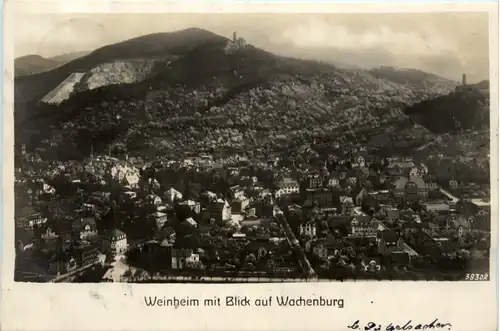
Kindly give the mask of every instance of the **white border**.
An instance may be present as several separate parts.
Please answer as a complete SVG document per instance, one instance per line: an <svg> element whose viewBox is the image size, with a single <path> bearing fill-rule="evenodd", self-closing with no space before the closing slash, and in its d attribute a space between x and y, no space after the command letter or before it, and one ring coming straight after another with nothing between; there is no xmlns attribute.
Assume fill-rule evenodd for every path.
<svg viewBox="0 0 500 331"><path fill-rule="evenodd" d="M223 330L347 330L347 325L359 319L366 322L370 320L384 324L391 322L404 324L408 320L427 323L435 319L453 324L452 330L495 330L497 325L498 235L498 196L498 53L498 4L490 3L356 3L332 4L240 3L188 1L175 3L122 0L118 2L98 0L48 1L32 0L21 2L10 1L5 5L4 24L4 106L3 223L3 242L1 274L2 290L0 324L2 330L196 330L200 329ZM14 261L13 126L13 36L12 25L13 11L37 13L83 13L87 12L114 13L159 13L163 12L204 13L234 13L255 12L298 13L360 12L486 11L490 13L490 65L491 111L492 252L491 282L365 282L289 284L213 284L209 285L191 284L134 285L130 284L30 284L13 282ZM144 308L143 295L206 297L234 295L256 297L284 295L319 295L345 299L345 308L280 308L275 306L263 308Z"/></svg>

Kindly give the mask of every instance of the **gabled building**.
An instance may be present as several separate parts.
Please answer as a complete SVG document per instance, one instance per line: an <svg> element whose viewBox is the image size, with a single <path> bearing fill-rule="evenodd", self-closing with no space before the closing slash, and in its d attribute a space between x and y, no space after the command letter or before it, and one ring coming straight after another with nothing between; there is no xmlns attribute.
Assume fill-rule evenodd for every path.
<svg viewBox="0 0 500 331"><path fill-rule="evenodd" d="M172 269L200 268L201 264L199 254L194 253L192 249L185 249L180 248L180 249L171 249L172 255L172 260L171 265Z"/></svg>
<svg viewBox="0 0 500 331"><path fill-rule="evenodd" d="M147 203L153 205L158 206L162 204L162 199L157 195L152 194L147 196L146 201Z"/></svg>
<svg viewBox="0 0 500 331"><path fill-rule="evenodd" d="M378 233L377 240L378 252L382 255L389 255L397 251L404 251L404 242L400 235L394 231L388 230L383 230Z"/></svg>
<svg viewBox="0 0 500 331"><path fill-rule="evenodd" d="M188 226L193 228L197 228L198 226L197 222L192 218L190 217L188 218L181 223L184 224Z"/></svg>
<svg viewBox="0 0 500 331"><path fill-rule="evenodd" d="M171 188L165 192L164 195L165 199L171 204L172 204L176 201L181 200L183 197L182 193L181 193L173 188Z"/></svg>
<svg viewBox="0 0 500 331"><path fill-rule="evenodd" d="M166 213L157 211L153 213L148 216L149 218L154 220L158 229L160 229L166 224L168 220L168 216Z"/></svg>
<svg viewBox="0 0 500 331"><path fill-rule="evenodd" d="M393 183L393 187L392 191L394 196L396 199L419 200L425 200L428 195L428 190L424 180L418 176L409 176L411 177L399 176Z"/></svg>
<svg viewBox="0 0 500 331"><path fill-rule="evenodd" d="M201 210L201 206L199 202L192 200L188 200L181 202L179 205L183 208L191 212L196 214L200 214Z"/></svg>
<svg viewBox="0 0 500 331"><path fill-rule="evenodd" d="M313 220L309 220L309 221L302 223L299 226L299 232L300 236L308 236L313 238L316 237L317 229L315 222Z"/></svg>
<svg viewBox="0 0 500 331"><path fill-rule="evenodd" d="M96 223L95 217L85 217L81 218L78 218L73 221L73 229L79 234L79 238L82 240L88 240L88 239L96 237L98 235L98 231Z"/></svg>
<svg viewBox="0 0 500 331"><path fill-rule="evenodd" d="M101 237L101 244L102 252L109 255L113 256L120 255L126 252L127 248L128 248L127 237L125 233L115 228L110 230L105 231Z"/></svg>
<svg viewBox="0 0 500 331"><path fill-rule="evenodd" d="M286 177L276 183L277 187L278 188L275 194L276 199L277 198L281 198L280 197L292 194L299 194L300 192L300 187L299 182L291 178Z"/></svg>
<svg viewBox="0 0 500 331"><path fill-rule="evenodd" d="M232 200L244 197L245 195L244 191L242 187L238 185L236 185L229 188L227 196L228 196L228 199Z"/></svg>
<svg viewBox="0 0 500 331"><path fill-rule="evenodd" d="M354 216L351 221L350 225L351 229L351 235L354 236L372 237L377 235L378 231L378 222L373 219L369 216L363 215L358 216Z"/></svg>
<svg viewBox="0 0 500 331"><path fill-rule="evenodd" d="M249 205L249 199L244 196L240 196L232 201L231 205L232 213L243 213Z"/></svg>
<svg viewBox="0 0 500 331"><path fill-rule="evenodd" d="M230 205L227 200L222 199L218 199L207 206L207 208L203 209L201 214L203 219L212 220L216 222L225 222L231 220L231 214L232 210Z"/></svg>

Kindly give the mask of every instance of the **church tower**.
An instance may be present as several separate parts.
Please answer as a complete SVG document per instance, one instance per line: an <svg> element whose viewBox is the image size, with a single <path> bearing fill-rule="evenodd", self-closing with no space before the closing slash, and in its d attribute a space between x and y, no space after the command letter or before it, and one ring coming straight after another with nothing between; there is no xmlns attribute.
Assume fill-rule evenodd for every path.
<svg viewBox="0 0 500 331"><path fill-rule="evenodd" d="M464 87L467 83L466 79L466 75L467 74L463 73L462 78L462 85L464 85Z"/></svg>
<svg viewBox="0 0 500 331"><path fill-rule="evenodd" d="M237 35L235 30L233 33L233 42L236 42L237 40Z"/></svg>

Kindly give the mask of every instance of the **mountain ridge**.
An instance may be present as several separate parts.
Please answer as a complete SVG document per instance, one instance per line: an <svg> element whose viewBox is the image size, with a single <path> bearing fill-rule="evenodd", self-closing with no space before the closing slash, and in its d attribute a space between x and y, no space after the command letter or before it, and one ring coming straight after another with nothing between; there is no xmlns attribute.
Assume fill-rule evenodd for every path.
<svg viewBox="0 0 500 331"><path fill-rule="evenodd" d="M228 53L228 39L201 29L189 29L170 34L153 34L106 46L51 72L25 78L35 91L26 98L32 102L24 119L16 109L16 130L34 131L16 143L51 140L58 150L57 155L74 155L88 153L89 144L93 144L96 151L108 145L121 146L119 150L141 153L177 153L188 150L193 151L221 150L240 151L247 150L251 153L270 153L276 149L287 150L287 146L312 139L329 141L330 137L344 131L353 132L359 129L397 124L403 131L411 125L403 110L407 106L440 94L422 84L401 84L382 76L377 77L366 70L338 68L330 64L279 56L247 44ZM142 79L133 76L128 82L115 67L110 75L99 71L98 84L92 89L69 87L68 98L55 105L43 104L39 102L50 86L77 73L86 75L100 65L121 59L141 58L146 59L162 59L162 64ZM454 89L453 84L448 87L447 93ZM39 128L50 128L42 133ZM127 75L131 71L127 69L122 74ZM183 38L185 32L190 38Z"/></svg>
<svg viewBox="0 0 500 331"><path fill-rule="evenodd" d="M30 54L18 57L14 61L14 68L16 77L27 76L49 71L88 54L88 51L81 51L75 52L67 53L47 58L37 54Z"/></svg>

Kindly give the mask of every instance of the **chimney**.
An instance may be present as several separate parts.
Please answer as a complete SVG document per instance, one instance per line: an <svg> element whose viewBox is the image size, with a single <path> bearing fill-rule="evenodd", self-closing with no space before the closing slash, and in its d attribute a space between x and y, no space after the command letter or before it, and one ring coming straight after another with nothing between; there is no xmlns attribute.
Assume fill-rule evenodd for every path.
<svg viewBox="0 0 500 331"><path fill-rule="evenodd" d="M233 42L236 42L237 40L237 35L235 30L233 33Z"/></svg>
<svg viewBox="0 0 500 331"><path fill-rule="evenodd" d="M465 72L462 76L462 85L466 85L466 75Z"/></svg>

